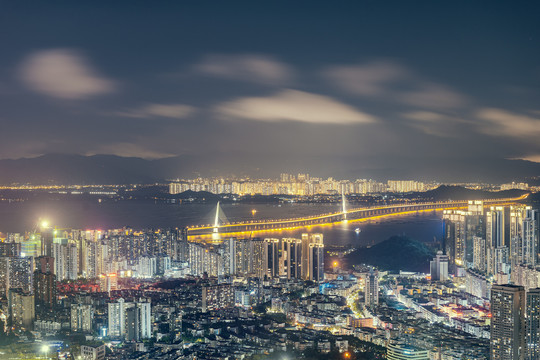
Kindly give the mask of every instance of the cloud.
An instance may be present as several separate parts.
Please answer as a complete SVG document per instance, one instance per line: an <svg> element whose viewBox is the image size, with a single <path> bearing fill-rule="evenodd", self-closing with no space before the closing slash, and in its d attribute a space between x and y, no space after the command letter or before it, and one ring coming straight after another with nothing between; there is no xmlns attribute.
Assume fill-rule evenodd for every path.
<svg viewBox="0 0 540 360"><path fill-rule="evenodd" d="M26 58L23 62L20 68L20 77L24 83L31 89L37 92L53 97L65 99L81 99L97 95L105 94L114 91L116 87L114 82L103 77L92 67L87 59L80 53L76 51L67 49L52 49L35 53Z"/></svg>
<svg viewBox="0 0 540 360"><path fill-rule="evenodd" d="M267 97L252 97L242 98L221 104L216 109L217 113L228 118L235 118L248 119L262 121L295 121L311 123L345 124L360 123L368 123L373 122L375 118L356 109L348 105L339 102L329 97L295 90L284 90L274 95Z"/></svg>
<svg viewBox="0 0 540 360"><path fill-rule="evenodd" d="M520 158L520 159L540 163L540 154L532 154L534 155L525 156Z"/></svg>
<svg viewBox="0 0 540 360"><path fill-rule="evenodd" d="M100 146L93 150L86 152L85 155L88 156L100 154L108 154L120 156L125 157L137 157L147 159L155 159L169 157L174 156L174 154L170 153L147 149L140 145L125 142L116 143L106 144Z"/></svg>
<svg viewBox="0 0 540 360"><path fill-rule="evenodd" d="M217 54L206 56L200 63L195 66L195 71L208 75L227 79L258 83L269 85L277 85L290 83L293 77L293 71L289 66L271 57L266 56L249 54L239 55L222 55Z"/></svg>
<svg viewBox="0 0 540 360"><path fill-rule="evenodd" d="M196 108L188 105L180 104L149 104L133 110L114 113L117 115L126 117L141 118L161 117L170 118L174 118L179 119L188 117L196 111Z"/></svg>
<svg viewBox="0 0 540 360"><path fill-rule="evenodd" d="M398 99L403 103L413 106L418 106L428 108L441 109L454 108L464 106L467 102L466 97L442 85L431 83L421 83L418 89L398 94Z"/></svg>
<svg viewBox="0 0 540 360"><path fill-rule="evenodd" d="M484 121L480 126L479 130L484 133L489 135L521 137L527 138L532 137L536 137L540 135L540 119L524 115L516 114L501 109L489 108L485 108L477 112L477 117Z"/></svg>
<svg viewBox="0 0 540 360"><path fill-rule="evenodd" d="M456 117L430 111L414 111L403 114L403 117L413 121L409 123L409 125L427 134L442 137L461 137L463 134L463 125L469 122Z"/></svg>
<svg viewBox="0 0 540 360"><path fill-rule="evenodd" d="M333 66L324 71L323 75L330 80L336 85L353 94L371 96L385 93L385 87L390 83L401 79L407 75L408 71L400 65L391 62L383 61L379 61L368 64L357 65Z"/></svg>
<svg viewBox="0 0 540 360"><path fill-rule="evenodd" d="M466 97L443 85L428 81L411 70L395 62L379 60L365 64L333 66L323 71L323 76L333 84L353 95L377 97L385 101L393 101L415 107L419 106L432 109L447 109L459 107L464 105L469 101Z"/></svg>

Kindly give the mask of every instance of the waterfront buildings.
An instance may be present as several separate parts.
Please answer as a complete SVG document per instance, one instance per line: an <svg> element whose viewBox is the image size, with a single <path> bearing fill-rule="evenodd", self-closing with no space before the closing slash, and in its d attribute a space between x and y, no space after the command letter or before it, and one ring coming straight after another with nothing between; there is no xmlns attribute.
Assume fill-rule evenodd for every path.
<svg viewBox="0 0 540 360"><path fill-rule="evenodd" d="M354 181L344 180L337 180L331 177L326 179L311 177L307 174L301 174L297 176L290 174L282 174L279 180L227 179L222 178L214 179L201 178L190 180L179 180L169 184L169 194L177 194L186 191L205 191L217 194L259 195L284 195L307 196L322 194L363 194L392 192L396 193L417 192L428 190L435 186L412 180L388 180L385 184L374 180L358 179Z"/></svg>

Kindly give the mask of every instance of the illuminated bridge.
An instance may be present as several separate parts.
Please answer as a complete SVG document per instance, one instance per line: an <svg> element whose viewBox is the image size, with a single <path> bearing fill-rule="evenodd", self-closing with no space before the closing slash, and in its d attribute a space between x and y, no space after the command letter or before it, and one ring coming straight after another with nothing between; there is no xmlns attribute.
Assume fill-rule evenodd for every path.
<svg viewBox="0 0 540 360"><path fill-rule="evenodd" d="M408 214L416 212L431 211L439 211L453 209L466 209L469 201L428 202L424 203L410 203L368 207L350 209L346 209L344 196L342 196L342 211L338 212L305 217L273 220L260 220L225 223L219 223L220 215L221 217L219 202L216 208L214 224L189 226L186 228L188 236L201 236L218 233L222 235L227 234L250 232L264 232L291 229L336 223L344 221L357 221L374 219L387 216ZM491 200L483 200L484 206L488 206L509 204L522 199L526 198L528 194L515 198Z"/></svg>

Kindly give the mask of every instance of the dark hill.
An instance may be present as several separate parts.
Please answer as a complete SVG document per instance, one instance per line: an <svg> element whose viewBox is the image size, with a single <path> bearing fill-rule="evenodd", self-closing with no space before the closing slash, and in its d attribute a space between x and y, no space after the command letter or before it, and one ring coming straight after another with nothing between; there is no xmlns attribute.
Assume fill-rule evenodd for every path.
<svg viewBox="0 0 540 360"><path fill-rule="evenodd" d="M431 191L412 193L411 197L430 199L438 201L449 200L473 200L488 199L509 198L518 197L526 193L526 191L516 189L501 191L488 191L468 189L460 186L451 186L443 185Z"/></svg>
<svg viewBox="0 0 540 360"><path fill-rule="evenodd" d="M434 256L434 252L422 243L405 236L393 236L369 248L362 248L355 251L348 255L346 259L349 264L366 264L375 266L382 270L397 271L402 270L406 271L425 272L429 272L429 262Z"/></svg>

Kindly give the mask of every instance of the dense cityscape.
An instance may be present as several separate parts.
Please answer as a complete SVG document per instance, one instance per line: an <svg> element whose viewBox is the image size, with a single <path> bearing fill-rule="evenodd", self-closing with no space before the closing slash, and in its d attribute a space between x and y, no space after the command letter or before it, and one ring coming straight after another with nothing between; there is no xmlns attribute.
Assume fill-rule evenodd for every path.
<svg viewBox="0 0 540 360"><path fill-rule="evenodd" d="M16 358L152 359L185 359L274 358L281 355L297 358L442 359L482 359L527 356L528 360L539 356L538 339L540 332L540 288L538 211L527 205L489 206L475 199L462 210L443 210L444 233L434 249L436 254L429 264L429 272L391 271L367 264L353 264L348 255L360 250L326 244L323 233L304 232L300 238L259 237L231 238L207 242L189 240L186 229L136 229L82 230L57 228L43 219L33 231L3 234L0 243L0 290L2 294L2 352Z"/></svg>

